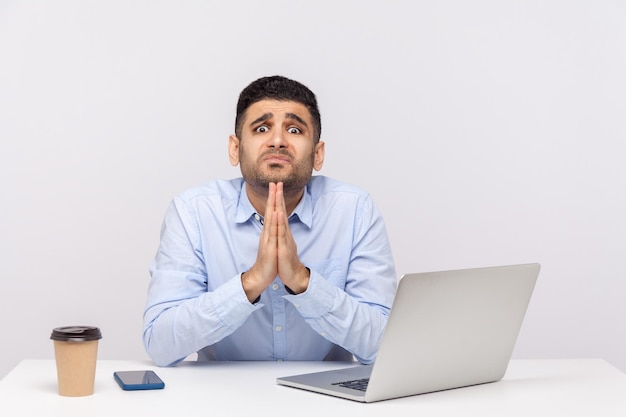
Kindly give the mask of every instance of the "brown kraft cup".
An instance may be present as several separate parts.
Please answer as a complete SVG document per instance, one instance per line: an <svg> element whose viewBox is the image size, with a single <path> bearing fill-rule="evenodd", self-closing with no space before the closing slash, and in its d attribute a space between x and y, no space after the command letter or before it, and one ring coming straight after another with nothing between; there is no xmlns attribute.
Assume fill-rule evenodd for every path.
<svg viewBox="0 0 626 417"><path fill-rule="evenodd" d="M96 366L98 343L102 336L99 328L91 326L67 326L53 329L50 339L54 341L54 346L58 385L58 393L62 396L75 397L92 395L94 391L95 374Z"/></svg>

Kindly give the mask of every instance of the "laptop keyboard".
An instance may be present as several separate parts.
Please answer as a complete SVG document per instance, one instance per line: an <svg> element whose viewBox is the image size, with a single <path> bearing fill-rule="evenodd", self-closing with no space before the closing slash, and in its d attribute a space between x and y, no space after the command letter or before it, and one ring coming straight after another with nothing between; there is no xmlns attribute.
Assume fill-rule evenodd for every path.
<svg viewBox="0 0 626 417"><path fill-rule="evenodd" d="M335 385L343 387L357 390L362 391L366 391L369 380L369 378L361 378L363 379L352 380L340 382L332 383L332 385Z"/></svg>

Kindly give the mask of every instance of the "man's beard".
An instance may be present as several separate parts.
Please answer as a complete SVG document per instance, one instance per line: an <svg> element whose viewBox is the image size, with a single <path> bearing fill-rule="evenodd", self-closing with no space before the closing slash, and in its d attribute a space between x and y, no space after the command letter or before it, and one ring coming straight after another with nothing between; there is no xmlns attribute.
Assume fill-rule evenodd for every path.
<svg viewBox="0 0 626 417"><path fill-rule="evenodd" d="M293 155L285 150L278 150L276 151L268 151L264 153L257 159L256 164L241 163L241 169L242 175L247 184L254 188L267 191L271 182L275 183L282 182L284 192L295 191L299 191L303 189L309 181L312 174L314 153L310 159L294 163ZM281 168L281 164L272 164L268 165L269 172L261 172L256 168L263 163L263 158L271 154L276 154L285 155L289 157L292 163L293 170L287 174L280 172ZM244 158L239 160L243 162Z"/></svg>

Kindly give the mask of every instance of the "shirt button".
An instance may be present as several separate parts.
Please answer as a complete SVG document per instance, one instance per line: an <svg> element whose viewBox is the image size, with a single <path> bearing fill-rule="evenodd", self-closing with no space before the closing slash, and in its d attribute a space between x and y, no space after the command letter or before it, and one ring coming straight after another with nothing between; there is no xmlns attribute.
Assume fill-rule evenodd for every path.
<svg viewBox="0 0 626 417"><path fill-rule="evenodd" d="M281 325L277 325L275 328L276 331L279 332L282 330L282 326Z"/></svg>
<svg viewBox="0 0 626 417"><path fill-rule="evenodd" d="M273 290L278 290L280 287L278 283L274 283L272 286Z"/></svg>

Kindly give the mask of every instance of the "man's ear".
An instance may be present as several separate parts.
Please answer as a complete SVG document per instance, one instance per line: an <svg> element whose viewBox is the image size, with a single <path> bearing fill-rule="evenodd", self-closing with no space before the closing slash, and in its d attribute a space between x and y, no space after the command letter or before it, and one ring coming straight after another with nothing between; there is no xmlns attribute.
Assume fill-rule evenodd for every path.
<svg viewBox="0 0 626 417"><path fill-rule="evenodd" d="M313 167L316 171L320 171L322 168L324 162L325 152L325 143L321 141L320 141L315 145L314 162Z"/></svg>
<svg viewBox="0 0 626 417"><path fill-rule="evenodd" d="M237 166L239 163L239 156L240 140L233 134L229 136L228 149L229 159L232 166Z"/></svg>

